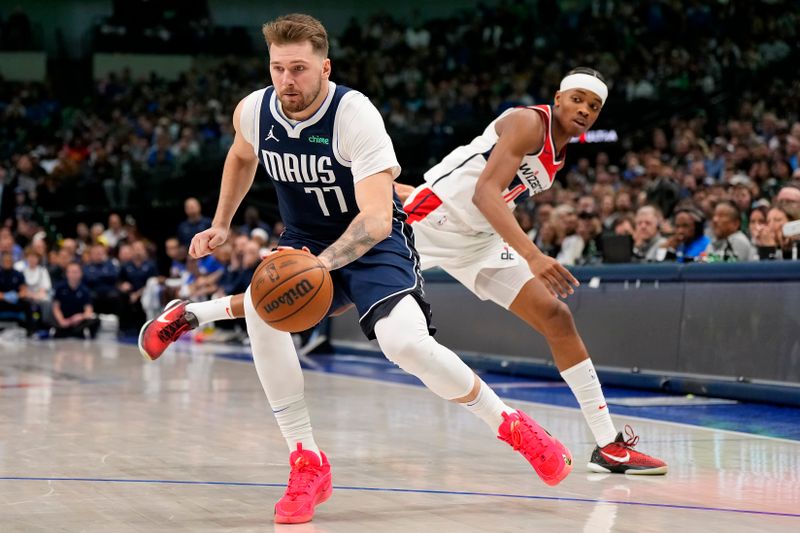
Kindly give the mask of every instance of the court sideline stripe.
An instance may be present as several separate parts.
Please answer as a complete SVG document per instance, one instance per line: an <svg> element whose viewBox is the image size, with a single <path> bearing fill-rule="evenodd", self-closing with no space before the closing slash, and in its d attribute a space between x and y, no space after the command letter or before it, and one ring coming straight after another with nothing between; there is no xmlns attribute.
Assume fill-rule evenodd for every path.
<svg viewBox="0 0 800 533"><path fill-rule="evenodd" d="M728 508L659 503L596 499L586 498L529 495L462 491L453 491L429 489L415 489L383 487L333 486L336 490L427 494L465 496L492 497L549 501L560 501L586 503L598 503L689 510L734 513L795 518L800 518L800 514ZM2 476L0 481L48 481L112 483L169 484L178 485L202 485L283 488L286 484L276 483L236 482L216 481L134 479L103 478Z"/></svg>

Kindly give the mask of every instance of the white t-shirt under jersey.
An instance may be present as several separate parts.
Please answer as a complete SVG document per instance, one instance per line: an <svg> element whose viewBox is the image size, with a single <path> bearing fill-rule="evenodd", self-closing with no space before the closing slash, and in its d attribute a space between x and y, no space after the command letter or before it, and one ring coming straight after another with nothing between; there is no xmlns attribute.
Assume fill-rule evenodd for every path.
<svg viewBox="0 0 800 533"><path fill-rule="evenodd" d="M397 178L401 170L394 151L391 139L386 131L383 119L379 112L366 96L352 89L342 97L337 110L332 138L337 149L337 160L346 166L350 166L355 184L367 177L382 171L389 170L393 178ZM239 132L257 152L258 145L254 136L257 125L257 118L266 88L253 92L245 98L240 117ZM337 85L329 81L328 95L319 112L305 121L293 121L283 116L284 120L295 126L291 134L299 135L307 121L309 126L324 115L324 108L329 105ZM283 114L279 100L277 104L279 114Z"/></svg>

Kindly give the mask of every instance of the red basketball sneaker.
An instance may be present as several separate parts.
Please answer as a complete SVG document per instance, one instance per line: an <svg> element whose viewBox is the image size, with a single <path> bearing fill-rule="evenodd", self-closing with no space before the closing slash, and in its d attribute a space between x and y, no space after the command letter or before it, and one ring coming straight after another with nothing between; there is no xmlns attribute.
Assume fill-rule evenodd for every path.
<svg viewBox="0 0 800 533"><path fill-rule="evenodd" d="M330 465L324 453L320 452L321 457L309 450L303 450L302 445L298 443L296 451L290 453L290 460L291 470L288 484L285 494L276 504L274 522L279 523L301 523L310 521L313 516L315 506L327 500L331 495L332 491L331 472Z"/></svg>
<svg viewBox="0 0 800 533"><path fill-rule="evenodd" d="M169 302L165 308L164 312L155 319L147 322L141 328L138 340L139 350L143 357L152 361L160 357L167 347L178 339L184 333L198 327L197 319L193 314L185 311L186 306L189 302L175 299Z"/></svg>
<svg viewBox="0 0 800 533"><path fill-rule="evenodd" d="M630 426L626 424L625 431L627 441L623 436L622 432L618 433L615 441L601 448L597 446L594 450L588 465L590 471L601 473L622 473L632 475L659 475L668 473L668 466L664 461L637 451L633 450L639 439Z"/></svg>
<svg viewBox="0 0 800 533"><path fill-rule="evenodd" d="M504 420L498 431L498 438L506 442L525 457L543 481L547 484L553 486L561 482L570 472L572 468L572 455L568 449L539 425L524 412L517 410L515 413L502 413Z"/></svg>

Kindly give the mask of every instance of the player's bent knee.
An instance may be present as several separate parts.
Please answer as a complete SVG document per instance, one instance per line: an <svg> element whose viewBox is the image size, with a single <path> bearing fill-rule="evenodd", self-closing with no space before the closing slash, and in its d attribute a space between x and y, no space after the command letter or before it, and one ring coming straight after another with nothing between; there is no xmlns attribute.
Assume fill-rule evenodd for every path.
<svg viewBox="0 0 800 533"><path fill-rule="evenodd" d="M567 304L562 301L554 299L551 305L546 309L543 323L544 335L556 335L568 333L574 328L572 314Z"/></svg>
<svg viewBox="0 0 800 533"><path fill-rule="evenodd" d="M407 372L413 375L420 375L426 371L432 350L428 343L437 343L432 337L420 338L411 337L406 333L376 328L376 337L383 353L389 360Z"/></svg>

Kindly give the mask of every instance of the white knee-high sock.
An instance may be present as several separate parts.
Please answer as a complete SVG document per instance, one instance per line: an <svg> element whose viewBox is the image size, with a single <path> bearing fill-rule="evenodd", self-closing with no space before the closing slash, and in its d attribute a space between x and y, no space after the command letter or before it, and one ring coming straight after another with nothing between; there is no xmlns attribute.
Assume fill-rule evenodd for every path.
<svg viewBox="0 0 800 533"><path fill-rule="evenodd" d="M577 400L585 419L593 434L598 445L602 447L614 441L617 433L610 416L604 396L591 359L587 359L561 372L561 376L569 386Z"/></svg>
<svg viewBox="0 0 800 533"><path fill-rule="evenodd" d="M186 311L194 314L198 321L199 325L220 320L229 320L234 319L231 308L231 296L226 296L203 302L197 302L189 303L186 307Z"/></svg>
<svg viewBox="0 0 800 533"><path fill-rule="evenodd" d="M248 288L244 300L245 315L255 366L262 385L282 433L291 452L295 451L297 443L301 443L303 448L319 454L319 449L314 440L309 416L304 397L304 381L298 357L290 334L276 330L261 320L253 306Z"/></svg>
<svg viewBox="0 0 800 533"><path fill-rule="evenodd" d="M482 380L478 378L480 382L480 388L477 396L474 400L460 404L468 410L483 420L489 427L496 434L503 421L502 412L510 413L515 411L503 402L491 388Z"/></svg>

